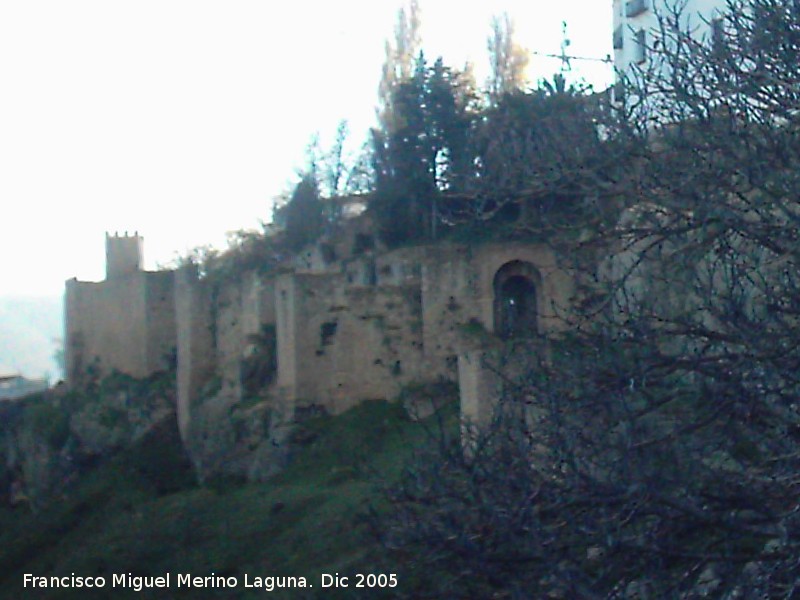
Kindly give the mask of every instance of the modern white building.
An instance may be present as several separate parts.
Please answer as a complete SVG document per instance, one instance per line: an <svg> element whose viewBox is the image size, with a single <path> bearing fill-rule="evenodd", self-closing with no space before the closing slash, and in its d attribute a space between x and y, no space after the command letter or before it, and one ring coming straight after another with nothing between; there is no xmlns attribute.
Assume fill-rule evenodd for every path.
<svg viewBox="0 0 800 600"><path fill-rule="evenodd" d="M13 400L24 397L31 394L46 390L49 387L47 381L43 379L28 379L24 377L18 372L0 367L0 401L7 400Z"/></svg>
<svg viewBox="0 0 800 600"><path fill-rule="evenodd" d="M710 29L717 25L727 6L726 0L613 0L613 32L614 66L618 74L628 73L633 64L644 68L648 60L648 51L659 38L659 15L665 17L673 13L677 1L681 7L681 28L691 32L699 38L713 34Z"/></svg>

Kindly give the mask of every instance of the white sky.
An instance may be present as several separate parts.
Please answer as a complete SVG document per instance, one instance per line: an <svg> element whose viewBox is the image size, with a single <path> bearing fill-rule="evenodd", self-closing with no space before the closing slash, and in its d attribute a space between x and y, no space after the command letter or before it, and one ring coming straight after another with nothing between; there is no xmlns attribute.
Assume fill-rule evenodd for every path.
<svg viewBox="0 0 800 600"><path fill-rule="evenodd" d="M296 0L284 3L249 0L0 0L0 296L59 294L67 277L98 281L104 274L104 231L139 231L145 238L145 262L150 270L201 244L223 245L226 231L256 227L271 216L271 199L289 187L314 131L329 141L340 119L348 119L354 146L360 146L373 122L385 40L392 35L399 2L378 0ZM565 0L550 2L519 0L468 3L449 0L422 0L423 45L430 60L442 54L447 65L459 67L471 59L481 80L486 72L486 43L491 15L508 11L516 21L518 42L534 51L557 53L561 46L561 20L567 20L573 55L603 57L611 51L611 1ZM601 89L613 78L610 65L573 62L573 69ZM533 58L532 76L550 75L559 68L559 61Z"/></svg>

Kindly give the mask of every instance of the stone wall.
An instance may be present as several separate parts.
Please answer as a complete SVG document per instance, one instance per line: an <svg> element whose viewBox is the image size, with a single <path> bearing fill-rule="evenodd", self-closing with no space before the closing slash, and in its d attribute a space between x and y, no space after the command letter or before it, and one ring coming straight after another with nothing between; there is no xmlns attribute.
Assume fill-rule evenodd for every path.
<svg viewBox="0 0 800 600"><path fill-rule="evenodd" d="M482 429L491 423L493 406L496 399L501 397L503 390L503 383L501 379L491 367L494 356L493 352L484 349L464 352L458 356L458 374L461 418L464 427Z"/></svg>
<svg viewBox="0 0 800 600"><path fill-rule="evenodd" d="M428 365L429 377L442 377L456 381L457 356L462 349L463 326L471 322L480 323L481 313L476 301L481 295L471 250L465 246L444 245L429 247L430 257L422 264L423 342Z"/></svg>
<svg viewBox="0 0 800 600"><path fill-rule="evenodd" d="M96 375L107 374L115 370L136 377L145 377L152 373L169 367L176 348L174 292L173 272L145 272L139 271L101 282L81 282L74 279L67 281L65 299L65 356L67 380L70 384L78 382L89 369Z"/></svg>
<svg viewBox="0 0 800 600"><path fill-rule="evenodd" d="M99 374L117 370L136 377L143 377L148 374L147 353L146 298L146 273L139 272L99 283L81 282L73 280L67 282L65 300L65 353L67 381L71 384L78 382L90 368Z"/></svg>
<svg viewBox="0 0 800 600"><path fill-rule="evenodd" d="M175 301L177 348L177 409L179 429L184 443L188 446L193 438L192 421L195 404L199 403L205 390L215 376L216 370L215 357L214 326L212 322L212 291L207 282L199 281L194 267L187 267L177 271L175 278Z"/></svg>
<svg viewBox="0 0 800 600"><path fill-rule="evenodd" d="M496 334L494 278L504 265L516 262L527 263L535 274L538 332L548 334L565 328L574 291L573 275L560 264L554 252L545 245L513 243L493 243L473 246L440 244L429 248L429 258L422 263L422 293L425 354L432 369L445 369L428 375L456 379L457 355L465 351L474 349L482 343L483 336L474 333Z"/></svg>
<svg viewBox="0 0 800 600"><path fill-rule="evenodd" d="M244 273L240 279L217 287L213 300L213 328L215 333L214 360L221 387L220 395L237 402L242 400L245 394L242 379L242 365L265 326L275 326L275 312L274 281L251 273Z"/></svg>
<svg viewBox="0 0 800 600"><path fill-rule="evenodd" d="M355 285L348 283L346 274L324 275L292 275L282 276L277 282L279 383L298 406L317 405L332 413L339 413L366 399L394 399L406 383L420 379L423 369L420 287L416 284L385 286Z"/></svg>
<svg viewBox="0 0 800 600"><path fill-rule="evenodd" d="M174 272L170 271L163 272L144 273L145 287L145 311L144 316L146 328L146 371L150 373L175 366L177 348L175 303L174 292Z"/></svg>
<svg viewBox="0 0 800 600"><path fill-rule="evenodd" d="M551 358L548 340L540 338L532 339L517 339L505 341L495 340L481 348L460 353L458 359L458 373L460 404L460 414L464 433L472 434L490 425L496 416L495 411L500 398L513 402L505 408L523 408L523 413L530 417L534 415L530 408L525 394L529 393L527 383L532 369Z"/></svg>
<svg viewBox="0 0 800 600"><path fill-rule="evenodd" d="M570 272L560 267L553 251L543 245L510 243L474 245L438 244L384 251L365 241L368 234L354 227L346 242L331 240L298 256L283 274L270 277L251 272L217 281L202 280L191 266L175 272L118 274L103 283L67 282L67 363L70 374L80 373L97 358L100 371L116 369L141 378L168 364L174 348L177 361L177 411L181 436L201 477L218 472L267 473L286 456L281 447L292 424L313 406L336 415L367 399L397 399L406 387L441 382L460 382L463 411L477 420L483 419L493 383L477 358L496 342L497 274L506 264L525 264L535 295L536 331L546 334L561 330L574 289Z"/></svg>
<svg viewBox="0 0 800 600"><path fill-rule="evenodd" d="M422 274L423 315L426 362L429 367L428 378L441 377L458 381L462 416L468 422L480 426L488 423L493 405L502 393L502 385L494 370L492 358L497 356L499 342L496 319L497 292L494 278L507 265L523 263L527 266L535 289L537 332L549 336L569 327L570 308L575 291L574 277L551 248L539 244L495 243L474 246L442 245L435 247L435 259L424 262Z"/></svg>
<svg viewBox="0 0 800 600"><path fill-rule="evenodd" d="M290 273L279 277L276 283L276 313L278 348L278 384L286 396L301 406L316 404L336 414L367 398L397 398L405 385L443 380L458 381L458 355L481 344L484 338L470 339L476 328L489 337L494 331L495 275L505 264L515 261L527 263L535 273L540 330L545 333L562 329L573 287L570 274L559 265L553 252L546 247L527 244L489 244L478 246L438 244L425 247L408 248L376 255L372 251L343 262L339 273Z"/></svg>
<svg viewBox="0 0 800 600"><path fill-rule="evenodd" d="M266 327L275 327L274 282L252 273L244 273L239 279L217 282L199 279L194 269L184 269L178 272L175 296L178 334L178 414L181 437L201 479L221 472L258 479L273 472L282 459L273 443L276 435L282 439L283 408L275 405L266 389L254 391L257 397L247 397L243 379L243 366L258 337Z"/></svg>

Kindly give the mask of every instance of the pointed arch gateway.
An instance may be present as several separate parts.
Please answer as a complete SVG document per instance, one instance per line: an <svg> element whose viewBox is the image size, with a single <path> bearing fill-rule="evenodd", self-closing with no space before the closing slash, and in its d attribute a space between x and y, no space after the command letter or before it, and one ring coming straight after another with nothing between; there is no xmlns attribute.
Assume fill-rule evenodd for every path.
<svg viewBox="0 0 800 600"><path fill-rule="evenodd" d="M516 260L505 263L496 273L493 280L494 302L494 332L504 339L535 336L539 332L538 319L538 306L537 291L539 287L540 277L538 272L532 264L524 261Z"/></svg>

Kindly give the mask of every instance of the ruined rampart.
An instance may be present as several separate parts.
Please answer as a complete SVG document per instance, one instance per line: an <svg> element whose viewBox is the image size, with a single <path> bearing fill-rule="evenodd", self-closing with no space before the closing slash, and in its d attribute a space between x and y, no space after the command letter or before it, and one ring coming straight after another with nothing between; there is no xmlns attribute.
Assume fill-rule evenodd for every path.
<svg viewBox="0 0 800 600"><path fill-rule="evenodd" d="M270 275L249 271L227 273L225 277L201 277L193 266L155 274L130 269L138 261L124 252L142 247L129 239L118 248L110 237L118 270L101 283L67 282L67 339L71 381L89 367L144 376L167 365L171 357L176 363L178 419L181 435L199 473L228 472L259 478L271 474L286 456L285 443L293 422L307 414L338 414L367 399L397 399L406 388L445 381L460 383L468 418L490 389L479 361L459 360L459 356L481 349L488 338L553 332L564 326L563 317L573 293L572 280L550 248L535 244L437 244L387 251L376 250L355 233L346 245L315 247L298 255L294 263Z"/></svg>

